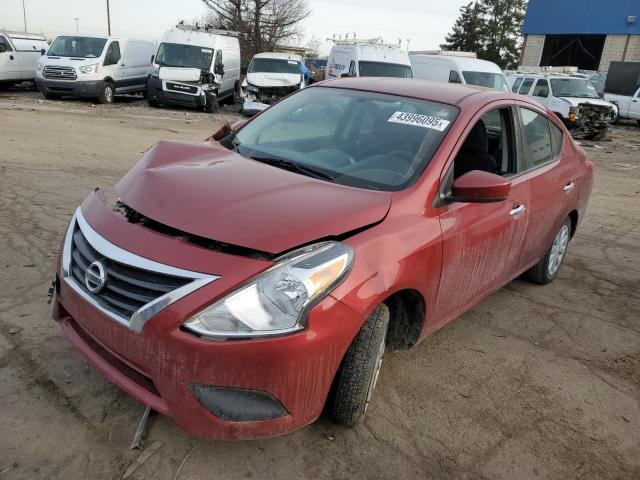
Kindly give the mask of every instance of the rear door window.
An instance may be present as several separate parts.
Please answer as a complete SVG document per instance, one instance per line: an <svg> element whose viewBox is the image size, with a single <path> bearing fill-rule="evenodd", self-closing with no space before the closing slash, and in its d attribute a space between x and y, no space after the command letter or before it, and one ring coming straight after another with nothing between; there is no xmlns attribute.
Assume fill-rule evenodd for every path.
<svg viewBox="0 0 640 480"><path fill-rule="evenodd" d="M556 126L553 122L549 121L551 137L551 141L553 157L554 159L559 158L562 150L563 144L564 135L562 130Z"/></svg>
<svg viewBox="0 0 640 480"><path fill-rule="evenodd" d="M520 108L520 114L522 126L522 139L523 145L527 159L527 168L532 169L549 162L555 157L553 148L549 120L545 116L526 108Z"/></svg>
<svg viewBox="0 0 640 480"><path fill-rule="evenodd" d="M528 94L534 82L534 78L526 78L523 82L518 92L519 94L526 95Z"/></svg>
<svg viewBox="0 0 640 480"><path fill-rule="evenodd" d="M532 94L533 96L544 97L548 97L549 93L549 84L547 80L545 79L539 79L537 82Z"/></svg>
<svg viewBox="0 0 640 480"><path fill-rule="evenodd" d="M457 71L453 70L451 70L449 76L449 83L462 83L460 76Z"/></svg>
<svg viewBox="0 0 640 480"><path fill-rule="evenodd" d="M0 35L0 45L4 45L4 51L9 52L13 50L7 39L2 35Z"/></svg>

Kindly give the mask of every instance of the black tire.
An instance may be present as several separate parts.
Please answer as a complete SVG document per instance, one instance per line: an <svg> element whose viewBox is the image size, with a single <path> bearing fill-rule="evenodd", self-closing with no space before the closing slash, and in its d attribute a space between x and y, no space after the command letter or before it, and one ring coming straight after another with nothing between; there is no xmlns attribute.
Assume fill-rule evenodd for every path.
<svg viewBox="0 0 640 480"><path fill-rule="evenodd" d="M214 95L207 95L206 99L206 103L204 107L204 111L207 113L218 113L220 109L220 108L217 97Z"/></svg>
<svg viewBox="0 0 640 480"><path fill-rule="evenodd" d="M522 275L522 278L531 282L543 285L550 283L557 277L563 260L566 254L570 240L572 224L571 220L568 216L563 223L555 237L551 247L547 251L541 261ZM561 257L558 265L552 269L550 266L550 262L553 257L553 252L556 242L563 231L566 233L567 237L566 245Z"/></svg>
<svg viewBox="0 0 640 480"><path fill-rule="evenodd" d="M610 123L613 125L619 124L620 118L619 109L616 113L615 117L611 119Z"/></svg>
<svg viewBox="0 0 640 480"><path fill-rule="evenodd" d="M237 81L234 86L234 89L232 94L225 97L223 101L221 103L225 104L226 105L234 105L238 103L239 95L239 85Z"/></svg>
<svg viewBox="0 0 640 480"><path fill-rule="evenodd" d="M149 96L147 96L147 102L150 107L154 108L158 108L160 104L155 100Z"/></svg>
<svg viewBox="0 0 640 480"><path fill-rule="evenodd" d="M46 91L43 94L46 100L56 100L60 98L61 97L57 94Z"/></svg>
<svg viewBox="0 0 640 480"><path fill-rule="evenodd" d="M386 336L389 320L389 311L386 305L382 304L371 313L350 345L344 357L340 368L335 377L331 395L328 401L328 412L335 423L344 426L353 426L360 422L365 414L378 377L382 356L384 352Z"/></svg>
<svg viewBox="0 0 640 480"><path fill-rule="evenodd" d="M637 122L640 127L640 119L638 119Z"/></svg>
<svg viewBox="0 0 640 480"><path fill-rule="evenodd" d="M98 102L101 104L110 104L114 103L115 95L115 88L112 82L104 81L101 87L98 98Z"/></svg>

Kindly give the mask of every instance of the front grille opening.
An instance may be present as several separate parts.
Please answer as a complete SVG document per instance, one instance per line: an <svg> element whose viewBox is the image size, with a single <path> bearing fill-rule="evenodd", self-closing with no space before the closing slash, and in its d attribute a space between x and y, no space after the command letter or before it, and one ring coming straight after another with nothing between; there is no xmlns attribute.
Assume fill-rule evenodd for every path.
<svg viewBox="0 0 640 480"><path fill-rule="evenodd" d="M86 293L90 295L105 308L126 320L129 321L134 312L163 295L189 283L193 279L173 276L161 273L149 271L117 262L105 256L93 248L87 240L77 225L72 235L70 274L73 278ZM87 270L92 263L96 261L100 262L105 270L106 280L102 289L95 293L90 291L86 284L85 279Z"/></svg>
<svg viewBox="0 0 640 480"><path fill-rule="evenodd" d="M275 259L277 255L262 251L230 244L213 240L186 232L180 230L158 222L144 215L130 207L121 201L117 201L114 208L119 212L131 223L140 225L162 234L173 237L200 247L228 254L269 261Z"/></svg>
<svg viewBox="0 0 640 480"><path fill-rule="evenodd" d="M160 394L152 380L147 376L132 368L103 347L97 342L75 321L71 319L70 324L83 341L95 352L115 369L119 372L127 377L139 386L158 398L161 398Z"/></svg>

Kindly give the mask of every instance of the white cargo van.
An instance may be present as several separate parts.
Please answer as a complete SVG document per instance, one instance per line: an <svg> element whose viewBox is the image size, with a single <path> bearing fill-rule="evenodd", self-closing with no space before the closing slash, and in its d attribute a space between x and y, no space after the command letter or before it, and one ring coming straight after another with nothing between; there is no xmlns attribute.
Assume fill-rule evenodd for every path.
<svg viewBox="0 0 640 480"><path fill-rule="evenodd" d="M476 85L503 91L510 91L503 71L495 63L477 59L475 53L463 52L443 52L436 54L410 54L410 59L415 78L444 82Z"/></svg>
<svg viewBox="0 0 640 480"><path fill-rule="evenodd" d="M175 104L187 106L203 107L207 111L215 111L220 101L234 102L239 89L240 67L240 47L236 32L216 30L208 26L203 27L180 24L167 31L163 36L157 52L148 82L148 103L155 108L161 104Z"/></svg>
<svg viewBox="0 0 640 480"><path fill-rule="evenodd" d="M31 81L35 79L36 62L42 55L42 51L48 49L49 45L43 35L24 33L0 31L0 86L9 85L24 81Z"/></svg>
<svg viewBox="0 0 640 480"><path fill-rule="evenodd" d="M412 69L407 52L401 48L401 44L384 44L380 38L368 39L355 39L335 40L329 55L326 68L325 79L344 77L366 76L381 77L391 77L412 78Z"/></svg>
<svg viewBox="0 0 640 480"><path fill-rule="evenodd" d="M113 103L115 94L145 92L146 84L156 44L147 41L97 35L88 36L72 35L60 35L53 41L47 53L36 64L36 84L45 97L49 99L67 96L97 98L100 103Z"/></svg>
<svg viewBox="0 0 640 480"><path fill-rule="evenodd" d="M267 108L273 103L285 96L306 86L305 75L306 68L303 60L300 56L283 53L272 52L256 54L252 59L241 86L241 93L243 100L242 114L251 115Z"/></svg>

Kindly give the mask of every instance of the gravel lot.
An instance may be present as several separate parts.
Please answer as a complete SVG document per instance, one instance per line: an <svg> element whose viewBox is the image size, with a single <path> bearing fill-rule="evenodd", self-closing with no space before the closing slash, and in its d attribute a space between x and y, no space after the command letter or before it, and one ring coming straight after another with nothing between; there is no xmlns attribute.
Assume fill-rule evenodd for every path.
<svg viewBox="0 0 640 480"><path fill-rule="evenodd" d="M559 279L545 288L516 280L412 350L386 354L377 390L363 425L351 430L336 427L323 417L306 429L277 439L236 443L194 440L182 433L170 418L155 417L146 446L159 442L160 448L130 477L135 479L244 478L394 478L640 478L640 126L630 123L616 127L609 140L585 148L596 165L596 181L588 215L572 243ZM145 150L160 139L201 140L221 121L240 118L229 109L217 116L186 110L150 109L140 98L128 98L109 108L84 101L45 101L36 91L0 91L0 361L0 479L71 478L117 479L141 453L127 449L144 408L89 367L51 319L46 296L62 234L73 210L95 186L112 186L140 157Z"/></svg>

